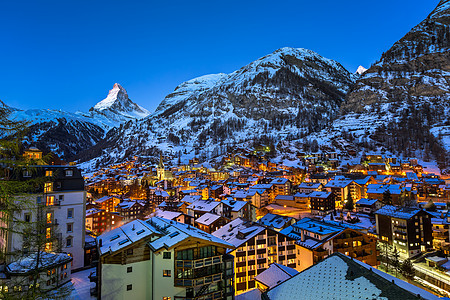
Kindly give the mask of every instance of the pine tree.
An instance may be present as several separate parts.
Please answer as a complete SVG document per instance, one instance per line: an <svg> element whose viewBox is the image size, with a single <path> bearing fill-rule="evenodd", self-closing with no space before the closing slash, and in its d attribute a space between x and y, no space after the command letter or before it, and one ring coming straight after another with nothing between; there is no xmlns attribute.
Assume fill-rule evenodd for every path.
<svg viewBox="0 0 450 300"><path fill-rule="evenodd" d="M405 260L404 260L401 266L401 270L402 274L408 281L413 279L415 275L415 270L412 264L410 259L409 258Z"/></svg>
<svg viewBox="0 0 450 300"><path fill-rule="evenodd" d="M348 211L352 211L354 208L354 204L353 199L351 195L350 190L347 195L347 200L345 204L345 209L350 210Z"/></svg>
<svg viewBox="0 0 450 300"><path fill-rule="evenodd" d="M55 245L52 250L58 252L57 230L53 225L48 223L48 216L44 210L44 205L36 203L36 197L29 197L32 192L35 196L38 190L44 191L44 184L48 179L38 177L24 181L17 179L24 170L34 172L35 168L29 166L35 165L37 161L26 160L21 154L22 147L21 142L28 124L24 122L17 122L10 119L11 110L0 100L0 131L7 134L0 139L0 224L0 230L1 236L9 238L13 234L23 241L22 249L13 249L9 250L5 247L0 249L0 263L6 263L32 257L35 264L29 268L28 276L18 277L24 279L12 279L7 283L17 287L28 286L27 290L20 288L0 289L0 299L48 299L51 293L54 299L66 296L70 289L63 288L56 291L45 291L38 283L39 276L42 270L39 264L42 260L42 253L47 250L49 244ZM20 216L23 209L33 212L33 217L26 221Z"/></svg>
<svg viewBox="0 0 450 300"><path fill-rule="evenodd" d="M399 257L400 257L399 252L395 246L394 249L392 253L391 258L392 267L395 269L396 275L397 277L397 271L400 271L401 269L401 267Z"/></svg>
<svg viewBox="0 0 450 300"><path fill-rule="evenodd" d="M387 190L383 193L383 196L382 200L383 204L388 205L392 205L392 198L391 194L389 190Z"/></svg>

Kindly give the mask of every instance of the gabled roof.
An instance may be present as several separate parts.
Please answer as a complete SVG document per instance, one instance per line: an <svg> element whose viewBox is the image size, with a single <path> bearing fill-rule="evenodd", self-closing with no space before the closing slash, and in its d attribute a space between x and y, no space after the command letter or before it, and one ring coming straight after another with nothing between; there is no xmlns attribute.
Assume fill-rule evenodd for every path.
<svg viewBox="0 0 450 300"><path fill-rule="evenodd" d="M237 218L231 222L216 231L211 234L230 243L236 247L238 247L255 236L259 233L265 230L266 228L256 223L245 220L241 218Z"/></svg>
<svg viewBox="0 0 450 300"><path fill-rule="evenodd" d="M327 188L344 188L353 182L349 179L341 179L337 180L335 179L330 181L324 186Z"/></svg>
<svg viewBox="0 0 450 300"><path fill-rule="evenodd" d="M412 207L400 207L389 205L385 205L380 209L375 212L375 214L388 216L401 219L409 219L411 218L421 211L423 211L431 217L432 215L425 211L424 210Z"/></svg>
<svg viewBox="0 0 450 300"><path fill-rule="evenodd" d="M205 213L200 217L195 220L195 222L200 224L208 226L212 224L221 218L221 216L215 214L209 213Z"/></svg>
<svg viewBox="0 0 450 300"><path fill-rule="evenodd" d="M314 265L268 291L263 295L264 299L276 300L297 299L375 299L400 299L409 300L418 299L417 295L420 295L423 299L434 300L440 298L422 289L385 273L357 260L354 260L338 252L329 256L324 260Z"/></svg>
<svg viewBox="0 0 450 300"><path fill-rule="evenodd" d="M293 219L292 217L282 216L274 214L269 213L265 215L265 216L258 220L258 223L265 226L272 227L277 229L281 229L283 227Z"/></svg>
<svg viewBox="0 0 450 300"><path fill-rule="evenodd" d="M195 210L196 211L209 212L221 204L221 202L220 201L208 200L198 200L188 206L187 209Z"/></svg>
<svg viewBox="0 0 450 300"><path fill-rule="evenodd" d="M103 234L97 237L97 242L100 254L101 255L109 253L113 253L122 249L149 236L153 235L156 239L147 243L153 251L157 251L163 248L168 249L189 238L194 238L203 240L220 245L226 248L234 248L232 245L218 238L189 225L158 217L153 217L145 221L139 220L135 220ZM102 242L100 247L100 239Z"/></svg>
<svg viewBox="0 0 450 300"><path fill-rule="evenodd" d="M358 205L366 205L371 206L380 200L375 199L372 199L362 198L355 203Z"/></svg>
<svg viewBox="0 0 450 300"><path fill-rule="evenodd" d="M269 289L274 287L279 284L291 278L300 272L289 267L281 265L276 263L272 263L269 268L265 270L261 273L256 276L255 280L263 284L269 288Z"/></svg>
<svg viewBox="0 0 450 300"><path fill-rule="evenodd" d="M234 212L238 212L243 208L244 208L247 203L246 201L228 200L222 200L222 204L223 203L228 206L232 208L230 209Z"/></svg>
<svg viewBox="0 0 450 300"><path fill-rule="evenodd" d="M298 185L299 190L300 189L317 189L323 184L319 183L305 182L303 182Z"/></svg>
<svg viewBox="0 0 450 300"><path fill-rule="evenodd" d="M110 198L115 198L115 199L119 200L121 199L117 196L105 196L99 199L95 200L95 203L102 203L106 201L112 199Z"/></svg>

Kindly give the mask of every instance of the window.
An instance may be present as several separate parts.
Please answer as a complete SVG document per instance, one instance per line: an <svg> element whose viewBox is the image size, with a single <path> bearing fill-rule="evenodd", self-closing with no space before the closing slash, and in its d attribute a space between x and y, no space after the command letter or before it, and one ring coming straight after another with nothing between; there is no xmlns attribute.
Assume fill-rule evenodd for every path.
<svg viewBox="0 0 450 300"><path fill-rule="evenodd" d="M64 195L59 195L58 198L59 201L63 201L64 199Z"/></svg>
<svg viewBox="0 0 450 300"><path fill-rule="evenodd" d="M31 214L29 213L25 213L24 218L25 222L31 222Z"/></svg>
<svg viewBox="0 0 450 300"><path fill-rule="evenodd" d="M48 183L44 183L44 192L47 193L52 192L53 190L53 183L51 182L46 182Z"/></svg>
<svg viewBox="0 0 450 300"><path fill-rule="evenodd" d="M127 285L127 291L133 290L132 289L132 284L128 284L130 285Z"/></svg>
<svg viewBox="0 0 450 300"><path fill-rule="evenodd" d="M72 242L73 242L71 237L70 237L66 239L66 247L72 247Z"/></svg>
<svg viewBox="0 0 450 300"><path fill-rule="evenodd" d="M55 197L53 196L47 196L46 199L46 204L47 206L51 206L55 204Z"/></svg>
<svg viewBox="0 0 450 300"><path fill-rule="evenodd" d="M52 222L53 217L51 212L48 212L46 215L46 220L47 224L53 223Z"/></svg>
<svg viewBox="0 0 450 300"><path fill-rule="evenodd" d="M163 277L171 277L171 270L163 270Z"/></svg>
<svg viewBox="0 0 450 300"><path fill-rule="evenodd" d="M52 170L48 170L45 172L45 176L48 177L52 177L53 175L53 171Z"/></svg>
<svg viewBox="0 0 450 300"><path fill-rule="evenodd" d="M31 172L29 170L25 170L24 172L23 170L23 177L31 177Z"/></svg>
<svg viewBox="0 0 450 300"><path fill-rule="evenodd" d="M171 297L163 297L163 300L171 300Z"/></svg>
<svg viewBox="0 0 450 300"><path fill-rule="evenodd" d="M51 228L46 228L46 237L47 239L51 238Z"/></svg>
<svg viewBox="0 0 450 300"><path fill-rule="evenodd" d="M171 259L171 252L163 252L163 259Z"/></svg>
<svg viewBox="0 0 450 300"><path fill-rule="evenodd" d="M127 249L127 255L133 255L133 249Z"/></svg>
<svg viewBox="0 0 450 300"><path fill-rule="evenodd" d="M73 208L68 208L67 211L67 218L69 219L73 218L73 214L74 212Z"/></svg>
<svg viewBox="0 0 450 300"><path fill-rule="evenodd" d="M132 267L127 267L127 273L131 273L132 271Z"/></svg>
<svg viewBox="0 0 450 300"><path fill-rule="evenodd" d="M68 223L67 226L67 233L69 233L73 232L73 223Z"/></svg>
<svg viewBox="0 0 450 300"><path fill-rule="evenodd" d="M73 176L73 170L66 170L65 173L66 176L69 177Z"/></svg>

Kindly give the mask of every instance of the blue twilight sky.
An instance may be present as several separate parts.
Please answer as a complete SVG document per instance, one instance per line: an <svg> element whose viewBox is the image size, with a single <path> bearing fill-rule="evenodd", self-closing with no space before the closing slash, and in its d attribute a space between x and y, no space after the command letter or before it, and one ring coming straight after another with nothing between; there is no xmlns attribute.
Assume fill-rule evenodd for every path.
<svg viewBox="0 0 450 300"><path fill-rule="evenodd" d="M79 110L86 111L105 97L116 81L127 89L130 99L152 111L166 95L182 82L202 75L221 72L229 73L281 47L299 47L311 49L326 57L336 60L353 73L360 64L367 67L394 43L431 12L440 0L383 0L373 1L351 0L338 1L334 0L250 1L242 0L210 1L137 1L91 0L25 1L2 1L0 12L0 99L12 106L24 109L33 108L49 108L73 111Z"/></svg>

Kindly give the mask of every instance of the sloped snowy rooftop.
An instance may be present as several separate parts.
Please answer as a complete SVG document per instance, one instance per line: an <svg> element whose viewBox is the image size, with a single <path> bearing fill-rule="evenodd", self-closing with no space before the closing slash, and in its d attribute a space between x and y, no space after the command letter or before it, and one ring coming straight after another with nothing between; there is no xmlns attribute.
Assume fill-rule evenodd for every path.
<svg viewBox="0 0 450 300"><path fill-rule="evenodd" d="M294 269L276 263L272 263L269 268L264 271L256 276L255 279L263 284L269 288L269 289L291 278L295 275L300 273Z"/></svg>
<svg viewBox="0 0 450 300"><path fill-rule="evenodd" d="M269 300L304 299L374 299L417 299L418 294L425 299L438 299L440 298L399 279L393 279L393 277L375 269L361 262L352 259L340 253L335 253L324 260L316 264L293 277L269 290L266 294Z"/></svg>

